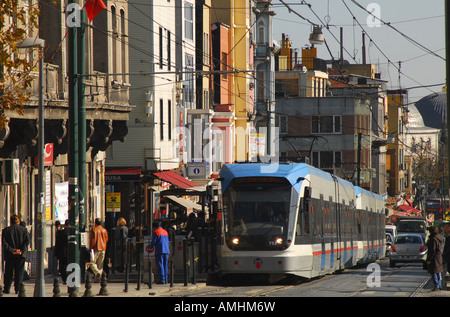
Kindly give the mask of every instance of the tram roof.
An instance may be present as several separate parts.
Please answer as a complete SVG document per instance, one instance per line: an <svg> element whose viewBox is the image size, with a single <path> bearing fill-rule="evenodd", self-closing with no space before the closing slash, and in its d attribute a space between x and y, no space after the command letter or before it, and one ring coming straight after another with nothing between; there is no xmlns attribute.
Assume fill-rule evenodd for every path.
<svg viewBox="0 0 450 317"><path fill-rule="evenodd" d="M277 164L263 163L238 163L236 164L225 164L220 171L220 176L223 180L222 185L222 189L225 190L228 186L232 179L240 177L282 177L287 179L295 189L299 192L302 181L299 181L299 178L305 178L309 175L313 175L329 181L334 182L334 180L331 174L304 163L281 163ZM353 188L353 186L350 182L337 178L336 178L341 185Z"/></svg>
<svg viewBox="0 0 450 317"><path fill-rule="evenodd" d="M384 199L383 196L369 191L363 188L356 186L354 186L357 198L363 195L366 196L372 197L372 198L383 201L384 203Z"/></svg>

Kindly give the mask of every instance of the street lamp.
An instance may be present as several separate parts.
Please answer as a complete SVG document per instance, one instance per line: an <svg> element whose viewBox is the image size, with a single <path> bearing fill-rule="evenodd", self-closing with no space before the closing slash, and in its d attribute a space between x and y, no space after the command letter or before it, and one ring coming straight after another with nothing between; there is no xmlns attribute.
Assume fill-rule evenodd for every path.
<svg viewBox="0 0 450 317"><path fill-rule="evenodd" d="M44 158L45 145L44 142L44 113L43 96L44 84L43 49L45 44L45 40L38 38L27 38L17 46L20 48L25 48L40 47L39 74L39 112L38 116L39 124L38 147L38 184L39 202L35 211L35 236L37 255L37 276L35 284L34 295L36 297L45 297L44 264L44 252L45 248L44 243L44 212L43 212L45 201L45 181Z"/></svg>

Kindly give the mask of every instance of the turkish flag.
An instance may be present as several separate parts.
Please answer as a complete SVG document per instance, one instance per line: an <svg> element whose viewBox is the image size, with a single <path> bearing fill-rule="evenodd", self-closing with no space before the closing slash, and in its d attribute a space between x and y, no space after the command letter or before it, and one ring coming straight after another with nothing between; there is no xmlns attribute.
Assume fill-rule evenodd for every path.
<svg viewBox="0 0 450 317"><path fill-rule="evenodd" d="M91 21L95 18L97 14L101 12L102 10L107 8L105 4L104 4L102 0L86 0L85 5L86 13L89 20Z"/></svg>

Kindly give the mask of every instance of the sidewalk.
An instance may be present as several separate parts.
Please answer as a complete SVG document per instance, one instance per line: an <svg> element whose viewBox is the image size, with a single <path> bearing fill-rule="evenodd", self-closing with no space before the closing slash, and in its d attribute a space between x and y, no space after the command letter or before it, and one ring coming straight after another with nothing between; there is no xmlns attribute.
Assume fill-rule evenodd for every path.
<svg viewBox="0 0 450 317"><path fill-rule="evenodd" d="M91 282L91 291L92 297L135 297L133 298L144 297L150 298L153 297L161 297L170 296L170 292L184 290L191 292L201 288L206 285L205 281L201 281L194 284L189 283L186 287L183 283L174 283L172 288L169 283L167 284L159 284L153 283L151 288L149 288L148 284L141 282L140 286L140 290L137 290L137 282L129 282L127 291L125 291L125 282L120 282L115 278L113 282L107 282L106 289L108 295L99 295L101 288L101 282ZM45 297L54 297L54 283L53 279L50 275L46 275L45 280ZM36 280L33 278L24 282L25 288L25 297L33 297ZM67 285L62 285L61 278L59 281L60 297L69 297L68 289ZM14 285L11 286L10 294L3 294L3 298L15 298L20 297L14 291ZM78 297L85 297L86 288L85 284L81 284L78 290Z"/></svg>

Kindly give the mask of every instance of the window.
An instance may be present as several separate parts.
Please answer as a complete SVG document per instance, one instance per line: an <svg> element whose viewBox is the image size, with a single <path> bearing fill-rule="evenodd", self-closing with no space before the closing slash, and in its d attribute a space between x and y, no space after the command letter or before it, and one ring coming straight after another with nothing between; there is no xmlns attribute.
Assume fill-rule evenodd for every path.
<svg viewBox="0 0 450 317"><path fill-rule="evenodd" d="M169 31L167 31L167 64L168 70L171 70L171 32Z"/></svg>
<svg viewBox="0 0 450 317"><path fill-rule="evenodd" d="M185 10L184 14L185 22L185 38L191 40L193 40L193 4L188 2L185 2Z"/></svg>
<svg viewBox="0 0 450 317"><path fill-rule="evenodd" d="M209 60L210 49L209 37L209 33L205 33L204 31L203 38L203 64L208 66L210 65Z"/></svg>
<svg viewBox="0 0 450 317"><path fill-rule="evenodd" d="M172 138L172 109L171 100L168 100L168 137L170 141Z"/></svg>
<svg viewBox="0 0 450 317"><path fill-rule="evenodd" d="M122 73L125 75L122 75L122 79L123 83L128 82L127 78L128 77L124 74L127 73L127 57L126 50L127 40L126 42L127 37L126 32L126 23L125 14L124 10L120 10L120 21L121 41L121 61Z"/></svg>
<svg viewBox="0 0 450 317"><path fill-rule="evenodd" d="M161 26L159 29L159 66L161 70L163 67L163 29Z"/></svg>
<svg viewBox="0 0 450 317"><path fill-rule="evenodd" d="M164 104L163 99L160 99L160 140L163 141L164 139Z"/></svg>
<svg viewBox="0 0 450 317"><path fill-rule="evenodd" d="M257 96L257 100L258 102L262 102L264 101L265 93L264 89L265 87L265 71L257 71L256 75L257 87L257 92L256 90Z"/></svg>
<svg viewBox="0 0 450 317"><path fill-rule="evenodd" d="M225 71L227 71L228 60L227 57L228 56L227 53L222 52L221 61L221 71L223 71L224 73L222 75L222 80L227 80L227 73L225 73Z"/></svg>
<svg viewBox="0 0 450 317"><path fill-rule="evenodd" d="M287 134L288 132L288 116L286 115L279 115L278 117L277 115L278 122L277 126L278 126L280 135L281 134Z"/></svg>
<svg viewBox="0 0 450 317"><path fill-rule="evenodd" d="M335 133L340 134L342 130L341 127L341 116L336 115L334 116L312 116L312 133Z"/></svg>
<svg viewBox="0 0 450 317"><path fill-rule="evenodd" d="M117 64L118 53L117 50L117 45L118 29L117 25L116 8L113 6L111 6L111 12L112 32L112 41L111 45L112 53L112 71L114 74L118 73Z"/></svg>
<svg viewBox="0 0 450 317"><path fill-rule="evenodd" d="M332 169L335 167L340 167L341 165L342 160L342 156L341 152L337 151L336 152L332 151L320 151L318 152L313 152L313 158L312 160L313 166L317 167L321 169Z"/></svg>
<svg viewBox="0 0 450 317"><path fill-rule="evenodd" d="M263 21L260 21L258 25L258 37L257 42L260 43L265 43L265 25Z"/></svg>
<svg viewBox="0 0 450 317"><path fill-rule="evenodd" d="M191 55L185 55L185 70L186 70L184 86L184 93L183 95L186 102L194 102L194 85L195 81L194 70L195 72L194 63L194 57Z"/></svg>

